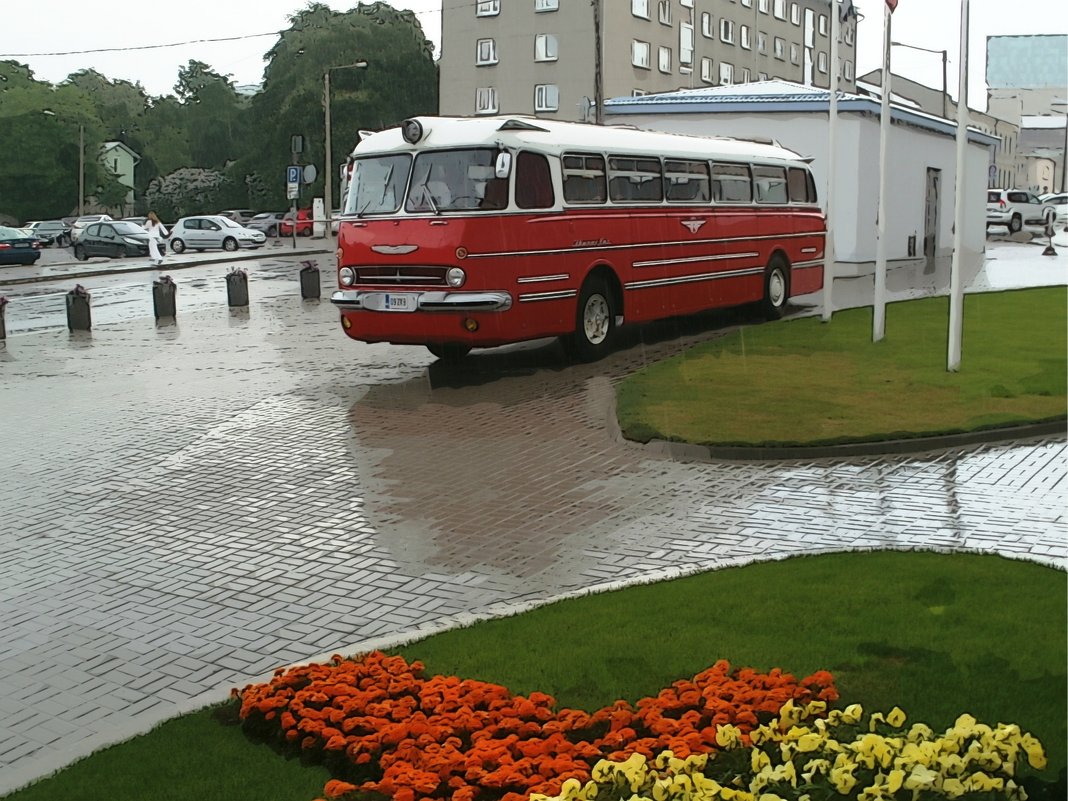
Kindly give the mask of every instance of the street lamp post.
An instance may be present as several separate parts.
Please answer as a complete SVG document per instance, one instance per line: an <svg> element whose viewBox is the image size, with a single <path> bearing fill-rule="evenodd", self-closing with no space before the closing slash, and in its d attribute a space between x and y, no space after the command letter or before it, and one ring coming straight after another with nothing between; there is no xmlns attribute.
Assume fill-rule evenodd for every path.
<svg viewBox="0 0 1068 801"><path fill-rule="evenodd" d="M948 100L947 71L948 51L944 49L940 50L929 49L900 42L893 41L891 46L896 46L934 54L940 54L942 59L942 102L943 118L948 120Z"/></svg>
<svg viewBox="0 0 1068 801"><path fill-rule="evenodd" d="M324 107L325 129L325 165L324 194L327 232L329 236L331 223L333 201L332 184L335 170L333 164L331 141L331 114L330 75L331 71L352 68L367 68L367 62L362 60L350 64L328 68L324 73Z"/></svg>
<svg viewBox="0 0 1068 801"><path fill-rule="evenodd" d="M79 179L78 202L78 216L84 216L84 201L85 193L84 189L85 173L85 162L84 155L85 151L84 138L85 129L83 123L79 123ZM54 117L58 116L53 111L46 109L41 112L47 116Z"/></svg>

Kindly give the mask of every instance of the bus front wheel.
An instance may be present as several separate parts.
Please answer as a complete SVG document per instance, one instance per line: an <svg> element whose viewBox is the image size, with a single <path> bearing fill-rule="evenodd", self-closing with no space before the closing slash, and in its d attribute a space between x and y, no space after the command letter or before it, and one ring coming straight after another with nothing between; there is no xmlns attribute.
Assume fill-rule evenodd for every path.
<svg viewBox="0 0 1068 801"><path fill-rule="evenodd" d="M574 358L580 361L593 361L604 355L610 347L615 329L615 311L611 294L605 280L598 278L590 278L584 283L577 308L575 332L567 339L568 350Z"/></svg>
<svg viewBox="0 0 1068 801"><path fill-rule="evenodd" d="M783 315L789 296L789 287L788 266L784 258L780 255L774 255L769 263L765 271L764 283L765 287L763 303L763 310L766 318L770 320L780 319Z"/></svg>

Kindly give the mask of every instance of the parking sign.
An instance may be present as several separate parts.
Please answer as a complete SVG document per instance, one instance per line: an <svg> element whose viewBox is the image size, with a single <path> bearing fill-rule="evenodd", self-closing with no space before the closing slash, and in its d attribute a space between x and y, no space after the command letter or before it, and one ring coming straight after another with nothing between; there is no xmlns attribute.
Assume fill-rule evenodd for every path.
<svg viewBox="0 0 1068 801"><path fill-rule="evenodd" d="M301 167L297 165L291 165L287 167L286 180L287 183L299 183L301 179Z"/></svg>

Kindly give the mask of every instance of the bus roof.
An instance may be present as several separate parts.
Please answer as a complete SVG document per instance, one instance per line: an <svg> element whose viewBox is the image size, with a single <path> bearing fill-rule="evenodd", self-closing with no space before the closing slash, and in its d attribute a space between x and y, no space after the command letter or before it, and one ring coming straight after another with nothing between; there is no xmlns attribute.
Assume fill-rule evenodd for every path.
<svg viewBox="0 0 1068 801"><path fill-rule="evenodd" d="M575 151L609 152L624 155L663 155L683 158L798 162L803 160L798 154L776 144L723 137L706 137L646 131L627 126L599 126L591 124L548 120L520 115L479 117L415 117L425 132L416 146L404 140L400 126L372 134L363 139L352 153L353 157L381 153L501 145L512 148L527 147L555 155Z"/></svg>

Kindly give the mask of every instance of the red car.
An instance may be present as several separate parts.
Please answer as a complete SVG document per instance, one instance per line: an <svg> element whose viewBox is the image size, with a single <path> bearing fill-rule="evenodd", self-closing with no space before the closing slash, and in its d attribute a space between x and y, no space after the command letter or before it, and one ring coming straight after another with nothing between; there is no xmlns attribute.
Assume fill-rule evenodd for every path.
<svg viewBox="0 0 1068 801"><path fill-rule="evenodd" d="M296 232L298 236L311 236L313 232L313 218L311 209L302 209L297 211ZM279 223L278 230L278 235L284 237L293 235L293 213L291 211L286 213Z"/></svg>

